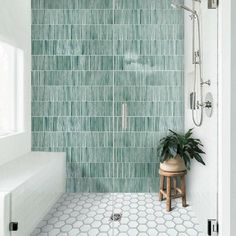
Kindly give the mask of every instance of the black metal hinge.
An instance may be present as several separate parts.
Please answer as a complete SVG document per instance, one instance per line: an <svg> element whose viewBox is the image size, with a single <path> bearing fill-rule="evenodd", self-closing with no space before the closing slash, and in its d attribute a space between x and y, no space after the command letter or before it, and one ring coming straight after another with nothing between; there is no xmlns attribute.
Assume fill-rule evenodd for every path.
<svg viewBox="0 0 236 236"><path fill-rule="evenodd" d="M18 229L18 222L10 222L9 226L9 230L12 231L17 231Z"/></svg>
<svg viewBox="0 0 236 236"><path fill-rule="evenodd" d="M219 228L218 223L216 219L208 219L208 235L210 236L214 236L218 235L218 230Z"/></svg>

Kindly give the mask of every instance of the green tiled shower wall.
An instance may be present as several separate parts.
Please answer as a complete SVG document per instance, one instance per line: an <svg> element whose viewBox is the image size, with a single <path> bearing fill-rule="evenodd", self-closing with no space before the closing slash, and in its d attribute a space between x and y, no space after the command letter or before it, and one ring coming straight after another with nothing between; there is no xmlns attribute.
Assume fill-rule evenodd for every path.
<svg viewBox="0 0 236 236"><path fill-rule="evenodd" d="M67 155L67 191L72 192L154 192L158 191L159 178L158 174L159 162L157 151L159 140L170 129L182 131L184 122L183 63L184 16L182 10L171 9L171 0L32 0L32 149L40 151L65 151ZM122 130L121 119L121 109L122 103L126 103L128 108L128 125L127 130Z"/></svg>

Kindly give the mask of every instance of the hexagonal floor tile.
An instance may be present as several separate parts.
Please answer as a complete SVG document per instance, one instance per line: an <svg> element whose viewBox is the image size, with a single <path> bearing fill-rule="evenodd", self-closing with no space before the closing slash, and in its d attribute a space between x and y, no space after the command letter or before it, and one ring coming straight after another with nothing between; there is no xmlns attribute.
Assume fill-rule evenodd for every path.
<svg viewBox="0 0 236 236"><path fill-rule="evenodd" d="M186 228L182 225L176 225L175 228L178 232L185 232L186 230Z"/></svg>
<svg viewBox="0 0 236 236"><path fill-rule="evenodd" d="M159 235L157 230L155 229L148 229L147 232L149 236Z"/></svg>
<svg viewBox="0 0 236 236"><path fill-rule="evenodd" d="M119 231L122 232L127 232L129 228L127 225L120 225L118 228Z"/></svg>
<svg viewBox="0 0 236 236"><path fill-rule="evenodd" d="M139 232L146 232L148 229L147 225L139 225L137 228Z"/></svg>
<svg viewBox="0 0 236 236"><path fill-rule="evenodd" d="M110 228L110 226L105 224L104 224L99 227L99 231L104 232L108 232Z"/></svg>
<svg viewBox="0 0 236 236"><path fill-rule="evenodd" d="M99 234L99 230L97 229L91 229L88 231L88 235L91 236L95 236Z"/></svg>
<svg viewBox="0 0 236 236"><path fill-rule="evenodd" d="M175 223L172 221L167 221L166 220L165 225L167 228L171 228L175 227Z"/></svg>
<svg viewBox="0 0 236 236"><path fill-rule="evenodd" d="M128 224L129 228L135 228L139 225L138 222L134 221L130 221Z"/></svg>
<svg viewBox="0 0 236 236"><path fill-rule="evenodd" d="M160 232L165 232L167 229L168 228L164 225L159 225L155 228Z"/></svg>
<svg viewBox="0 0 236 236"><path fill-rule="evenodd" d="M155 193L120 193L116 194L90 193L80 193L76 194L64 194L53 207L51 211L46 215L44 219L37 227L30 236L64 236L90 235L88 236L109 235L107 236L119 235L128 236L126 235L159 236L186 236L203 235L203 234L193 211L191 207L182 208L180 199L173 200L174 209L169 213L165 211L166 203L158 201ZM122 213L122 217L120 222L113 222L109 219L113 211ZM115 197L115 205L113 200Z"/></svg>
<svg viewBox="0 0 236 236"><path fill-rule="evenodd" d="M79 235L80 231L79 229L73 229L69 231L68 234L70 236L75 236Z"/></svg>
<svg viewBox="0 0 236 236"><path fill-rule="evenodd" d="M139 231L136 229L129 229L128 231L128 235L130 235L135 236L139 234Z"/></svg>
<svg viewBox="0 0 236 236"><path fill-rule="evenodd" d="M178 234L178 231L175 229L169 229L166 231L168 235L175 236L179 235Z"/></svg>

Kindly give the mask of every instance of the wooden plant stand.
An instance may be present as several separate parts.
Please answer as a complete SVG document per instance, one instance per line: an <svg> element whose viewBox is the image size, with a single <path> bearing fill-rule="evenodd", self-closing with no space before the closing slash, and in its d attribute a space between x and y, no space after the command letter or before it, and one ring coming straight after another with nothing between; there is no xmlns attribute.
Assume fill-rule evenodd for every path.
<svg viewBox="0 0 236 236"><path fill-rule="evenodd" d="M171 211L171 198L175 198L182 197L182 206L185 207L187 206L186 201L186 189L185 176L187 173L187 171L175 172L170 172L164 171L160 169L159 171L160 177L160 185L159 200L162 201L164 196L166 200L166 210L167 212ZM180 177L180 181L181 181L180 185L180 189L178 186L177 188L177 177ZM166 177L166 184L167 182L166 191L164 189L164 181ZM171 180L173 180L173 186L174 194L171 194L172 191Z"/></svg>

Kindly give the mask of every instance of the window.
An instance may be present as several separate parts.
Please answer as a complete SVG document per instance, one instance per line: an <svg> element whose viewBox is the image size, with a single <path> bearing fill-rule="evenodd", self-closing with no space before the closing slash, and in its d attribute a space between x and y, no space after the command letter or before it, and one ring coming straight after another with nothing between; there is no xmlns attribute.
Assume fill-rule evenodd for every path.
<svg viewBox="0 0 236 236"><path fill-rule="evenodd" d="M23 65L23 51L8 44L0 41L0 136L5 136L13 133L22 131L23 127L22 117L23 111Z"/></svg>

